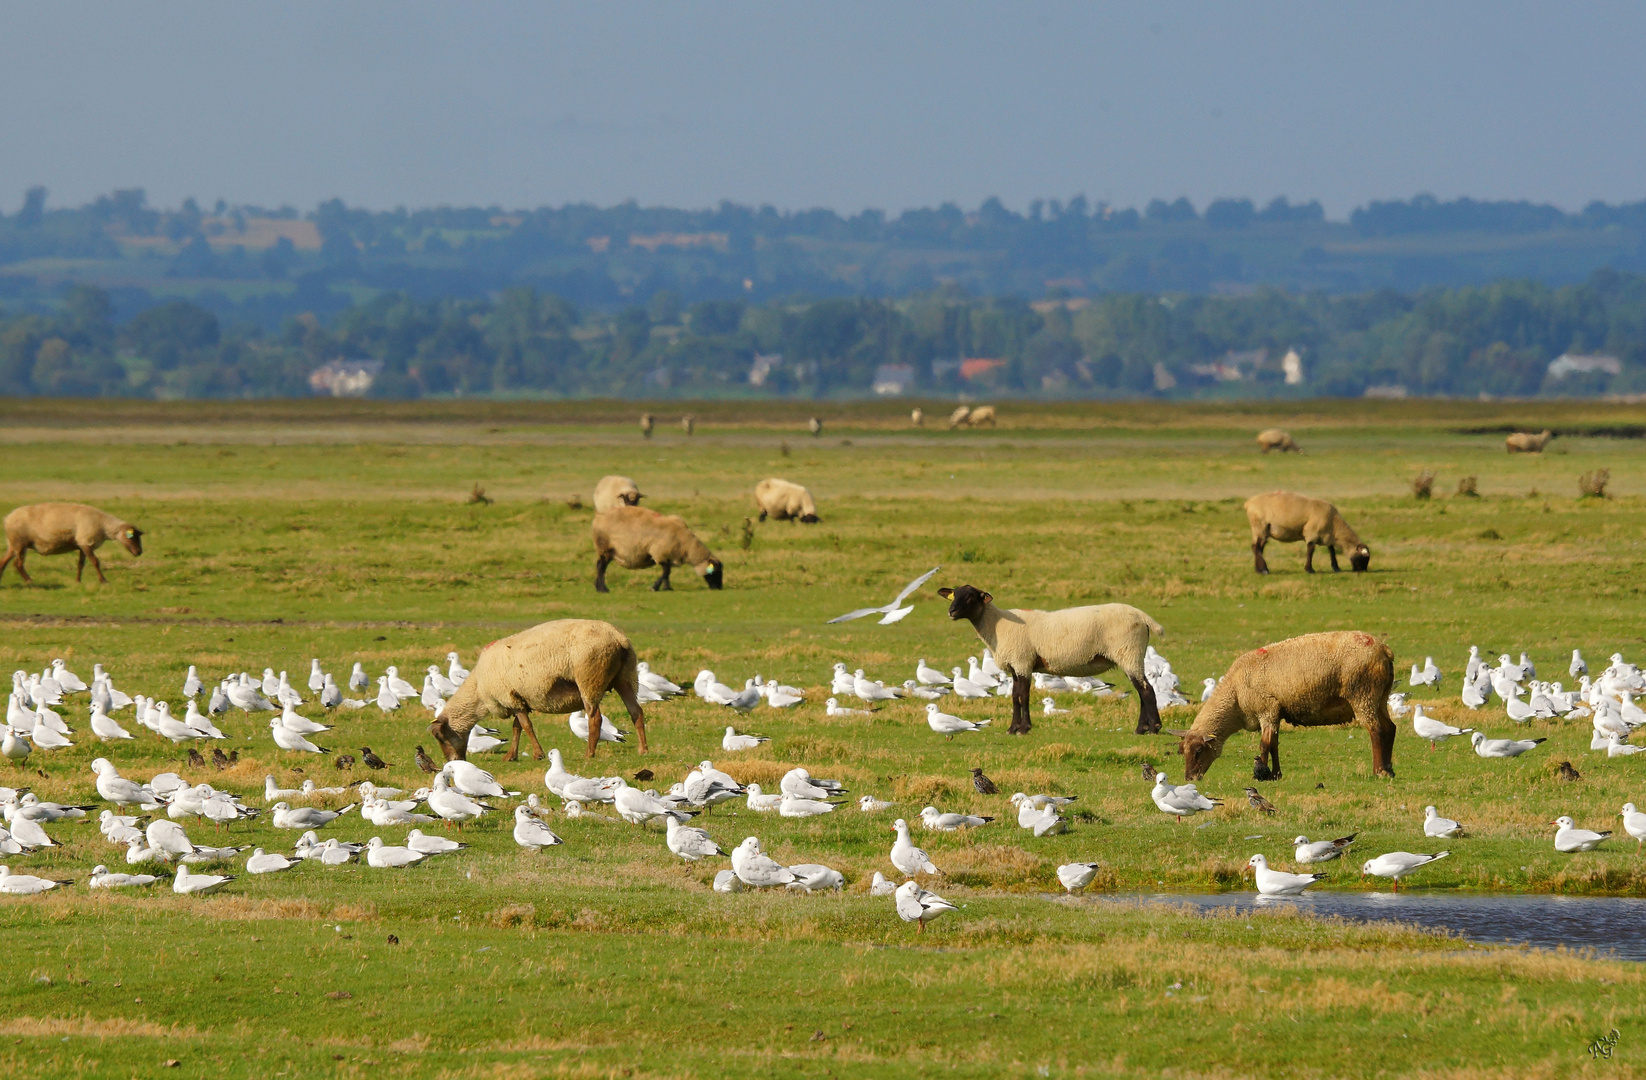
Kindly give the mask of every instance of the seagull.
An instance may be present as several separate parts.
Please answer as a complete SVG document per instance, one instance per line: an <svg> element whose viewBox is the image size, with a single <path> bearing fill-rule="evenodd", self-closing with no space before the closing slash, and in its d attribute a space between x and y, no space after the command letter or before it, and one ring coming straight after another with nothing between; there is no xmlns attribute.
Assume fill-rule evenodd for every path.
<svg viewBox="0 0 1646 1080"><path fill-rule="evenodd" d="M1438 685L1442 675L1430 656L1425 658L1425 664L1421 670L1416 664L1412 665L1408 684L1413 687Z"/></svg>
<svg viewBox="0 0 1646 1080"><path fill-rule="evenodd" d="M1102 864L1094 863L1073 863L1061 865L1056 870L1058 879L1069 894L1077 894L1091 884Z"/></svg>
<svg viewBox="0 0 1646 1080"><path fill-rule="evenodd" d="M1327 878L1326 874L1298 874L1270 869L1265 856L1260 853L1252 856L1247 865L1254 868L1258 893L1267 896L1298 896L1308 887L1318 881Z"/></svg>
<svg viewBox="0 0 1646 1080"><path fill-rule="evenodd" d="M234 875L191 874L186 865L180 865L173 880L173 891L180 895L203 895L217 890L236 879Z"/></svg>
<svg viewBox="0 0 1646 1080"><path fill-rule="evenodd" d="M1646 847L1646 815L1638 811L1632 802L1623 804L1621 815L1623 819L1625 832L1640 842L1637 851Z"/></svg>
<svg viewBox="0 0 1646 1080"><path fill-rule="evenodd" d="M269 724L274 743L280 748L289 751L320 754L329 753L329 749L323 748L311 742L302 735L284 726L279 717L272 717Z"/></svg>
<svg viewBox="0 0 1646 1080"><path fill-rule="evenodd" d="M589 734L589 717L585 710L577 710L568 715L569 728L574 737L586 742ZM602 715L598 741L618 743L623 742L627 733L619 730L609 717Z"/></svg>
<svg viewBox="0 0 1646 1080"><path fill-rule="evenodd" d="M449 698L457 692L458 685L446 675L442 673L437 665L429 665L426 670L427 680L432 683L437 693L443 698Z"/></svg>
<svg viewBox="0 0 1646 1080"><path fill-rule="evenodd" d="M1461 693L1461 699L1464 705L1472 710L1479 709L1487 703L1492 686L1489 680L1465 681Z"/></svg>
<svg viewBox="0 0 1646 1080"><path fill-rule="evenodd" d="M925 686L947 686L950 682L950 678L937 669L928 666L925 659L921 658L917 661L916 677L919 683Z"/></svg>
<svg viewBox="0 0 1646 1080"><path fill-rule="evenodd" d="M407 836L406 845L415 851L427 855L448 853L466 849L469 845L437 836L427 836L417 829L412 829Z"/></svg>
<svg viewBox="0 0 1646 1080"><path fill-rule="evenodd" d="M747 685L740 691L734 692L730 698L720 703L742 713L747 713L757 706L762 701L762 688L754 685Z"/></svg>
<svg viewBox="0 0 1646 1080"><path fill-rule="evenodd" d="M805 701L803 693L795 692L795 688L780 686L774 678L766 683L764 694L768 704L775 708L792 708Z"/></svg>
<svg viewBox="0 0 1646 1080"><path fill-rule="evenodd" d="M265 801L272 802L282 799L296 798L303 794L302 789L285 789L278 787L272 775L266 775L264 796Z"/></svg>
<svg viewBox="0 0 1646 1080"><path fill-rule="evenodd" d="M520 792L505 790L495 779L492 774L464 760L456 760L446 763L442 771L450 778L452 787L462 794L479 797L490 797L499 798L519 796Z"/></svg>
<svg viewBox="0 0 1646 1080"><path fill-rule="evenodd" d="M637 664L640 684L644 687L664 696L678 695L684 692L683 688L664 677L652 671L647 662L642 661Z"/></svg>
<svg viewBox="0 0 1646 1080"><path fill-rule="evenodd" d="M1203 680L1203 689L1201 699L1202 703L1208 702L1215 691L1217 684L1217 680L1212 678L1207 678Z"/></svg>
<svg viewBox="0 0 1646 1080"><path fill-rule="evenodd" d="M1406 693L1391 693L1387 700L1387 707L1392 718L1403 718L1411 711L1406 704L1408 696Z"/></svg>
<svg viewBox="0 0 1646 1080"><path fill-rule="evenodd" d="M533 814L529 806L522 804L516 808L513 835L516 843L521 847L535 852L545 847L563 843L562 839L557 835L540 819Z"/></svg>
<svg viewBox="0 0 1646 1080"><path fill-rule="evenodd" d="M796 879L796 875L790 870L761 852L759 839L750 835L731 854L734 874L743 884L756 887L769 887L788 884Z"/></svg>
<svg viewBox="0 0 1646 1080"><path fill-rule="evenodd" d="M378 676L379 691L375 699L376 704L380 710L386 713L399 709L401 705L401 700L390 687L388 676Z"/></svg>
<svg viewBox="0 0 1646 1080"><path fill-rule="evenodd" d="M730 869L718 871L713 882L713 891L721 893L735 893L743 891L743 885L736 875L735 871Z"/></svg>
<svg viewBox="0 0 1646 1080"><path fill-rule="evenodd" d="M298 865L301 860L289 858L277 853L266 853L262 847L256 847L246 863L246 869L248 873L255 875L284 871Z"/></svg>
<svg viewBox="0 0 1646 1080"><path fill-rule="evenodd" d="M913 880L906 882L895 890L895 907L900 918L906 922L916 922L918 931L923 933L925 923L938 917L947 912L957 910L957 906L934 893L922 888Z"/></svg>
<svg viewBox="0 0 1646 1080"><path fill-rule="evenodd" d="M97 777L96 787L100 797L119 806L140 806L146 809L156 809L159 804L158 796L151 790L131 780L119 776L114 766L107 759L99 757L93 760L90 767Z"/></svg>
<svg viewBox="0 0 1646 1080"><path fill-rule="evenodd" d="M1436 807L1431 805L1425 808L1424 832L1426 836L1436 838L1451 838L1462 834L1465 826L1454 820L1440 817L1437 812Z"/></svg>
<svg viewBox="0 0 1646 1080"><path fill-rule="evenodd" d="M747 793L746 798L748 808L753 811L765 812L779 808L786 797L782 794L768 794L762 793L759 783L749 783L746 789Z"/></svg>
<svg viewBox="0 0 1646 1080"><path fill-rule="evenodd" d="M1608 734L1606 746L1608 757L1626 756L1646 751L1646 747L1629 745L1623 742L1620 736L1614 732Z"/></svg>
<svg viewBox="0 0 1646 1080"><path fill-rule="evenodd" d="M669 850L689 862L694 862L706 857L723 855L727 854L709 835L704 829L683 825L675 817L668 817L666 821L666 844Z"/></svg>
<svg viewBox="0 0 1646 1080"><path fill-rule="evenodd" d="M771 740L767 737L749 734L738 734L733 726L727 726L722 742L722 748L728 752L732 752L752 749Z"/></svg>
<svg viewBox="0 0 1646 1080"><path fill-rule="evenodd" d="M629 786L619 778L614 794L613 803L618 815L632 824L641 825L654 818L659 817L685 819L690 817L695 813L681 810L677 803L657 796L654 792L641 790Z"/></svg>
<svg viewBox="0 0 1646 1080"><path fill-rule="evenodd" d="M938 566L910 582L890 603L877 607L862 608L829 620L828 624L840 623L879 613L884 616L879 621L879 625L886 625L898 622L907 616L913 609L912 605L906 608L898 606L908 597L935 575L942 566Z"/></svg>
<svg viewBox="0 0 1646 1080"><path fill-rule="evenodd" d="M953 668L952 679L953 686L956 694L963 699L980 699L990 697L989 688L980 685L961 675L961 669L957 666Z"/></svg>
<svg viewBox="0 0 1646 1080"><path fill-rule="evenodd" d="M104 888L137 887L152 885L159 880L155 875L139 874L111 873L105 865L100 864L94 868L88 882L88 887L92 889Z"/></svg>
<svg viewBox="0 0 1646 1080"><path fill-rule="evenodd" d="M447 655L448 667L448 679L460 687L470 674L469 670L460 665L458 653L450 651Z"/></svg>
<svg viewBox="0 0 1646 1080"><path fill-rule="evenodd" d="M844 887L844 878L841 873L821 864L798 864L788 868L795 876L795 880L787 884L786 889L811 893L815 891L838 890Z"/></svg>
<svg viewBox="0 0 1646 1080"><path fill-rule="evenodd" d="M1429 740L1432 751L1436 744L1454 736L1472 732L1473 728L1458 728L1424 714L1423 705L1414 705L1412 725L1414 732L1417 736Z"/></svg>
<svg viewBox="0 0 1646 1080"><path fill-rule="evenodd" d="M1165 773L1156 773L1154 787L1150 795L1160 811L1175 816L1180 823L1184 816L1215 808L1222 803L1200 794L1194 784L1173 785L1169 784Z"/></svg>
<svg viewBox="0 0 1646 1080"><path fill-rule="evenodd" d="M461 826L464 822L478 818L492 808L470 798L461 792L451 789L448 772L443 771L435 776L433 789L427 798L429 808L437 815L448 822L456 822Z"/></svg>
<svg viewBox="0 0 1646 1080"><path fill-rule="evenodd" d="M168 861L175 856L187 856L195 853L195 846L189 840L181 826L168 819L161 819L150 822L145 832L146 844L161 858Z"/></svg>
<svg viewBox="0 0 1646 1080"><path fill-rule="evenodd" d="M1612 835L1611 831L1597 832L1575 828L1573 820L1570 816L1562 816L1549 823L1557 827L1554 843L1555 850L1566 853L1573 853L1593 850L1601 843Z"/></svg>
<svg viewBox="0 0 1646 1080"><path fill-rule="evenodd" d="M279 802L270 807L274 827L284 829L316 829L328 825L354 808L354 803L339 811L332 811L311 807L292 808L286 802Z"/></svg>
<svg viewBox="0 0 1646 1080"><path fill-rule="evenodd" d="M1476 754L1483 758L1513 758L1531 750L1547 740L1543 738L1522 740L1488 739L1482 732L1476 731L1471 738Z"/></svg>
<svg viewBox="0 0 1646 1080"><path fill-rule="evenodd" d="M187 698L194 698L203 691L204 686L197 673L195 665L190 665L182 689L183 695Z"/></svg>
<svg viewBox="0 0 1646 1080"><path fill-rule="evenodd" d="M1393 890L1398 892L1399 880L1424 866L1449 856L1450 851L1441 851L1432 855L1399 851L1384 854L1366 861L1362 868L1362 875L1371 875L1390 878L1394 881Z"/></svg>
<svg viewBox="0 0 1646 1080"><path fill-rule="evenodd" d="M837 804L821 800L801 797L784 793L778 807L780 816L798 818L811 817L833 812Z"/></svg>
<svg viewBox="0 0 1646 1080"><path fill-rule="evenodd" d="M863 795L859 801L859 810L866 813L883 811L895 805L894 802L877 799L871 795Z"/></svg>
<svg viewBox="0 0 1646 1080"><path fill-rule="evenodd" d="M1573 648L1572 655L1569 667L1569 677L1576 679L1588 673L1588 667L1579 650Z"/></svg>
<svg viewBox="0 0 1646 1080"><path fill-rule="evenodd" d="M37 877L31 875L15 874L6 866L0 865L0 894L19 895L31 895L40 893L72 882Z"/></svg>
<svg viewBox="0 0 1646 1080"><path fill-rule="evenodd" d="M1339 858L1359 834L1355 833L1342 838L1328 841L1310 842L1305 835L1294 838L1294 857L1299 864L1310 864L1330 861Z"/></svg>
<svg viewBox="0 0 1646 1080"><path fill-rule="evenodd" d="M956 734L979 731L991 721L987 719L975 723L953 715L943 713L937 703L929 703L926 707L928 725L935 732L943 735L951 741Z"/></svg>
<svg viewBox="0 0 1646 1080"><path fill-rule="evenodd" d="M426 856L408 847L400 846L386 846L380 837L374 836L368 841L366 851L367 863L370 867L382 869L389 868L400 868L421 862Z"/></svg>
<svg viewBox="0 0 1646 1080"><path fill-rule="evenodd" d="M868 710L854 709L838 705L837 698L831 697L826 700L826 715L830 717L855 716L866 716L871 714Z"/></svg>
<svg viewBox="0 0 1646 1080"><path fill-rule="evenodd" d="M1049 697L1042 698L1043 714L1048 716L1068 714L1070 710L1057 708L1055 698Z"/></svg>
<svg viewBox="0 0 1646 1080"><path fill-rule="evenodd" d="M939 874L938 870L924 851L914 846L910 840L908 825L904 819L898 818L892 826L897 836L890 853L890 860L896 869L911 877L918 873Z"/></svg>
<svg viewBox="0 0 1646 1080"><path fill-rule="evenodd" d="M1514 688L1509 694L1504 695L1504 700L1507 716L1518 722L1525 722L1535 717L1537 713L1531 706L1521 701L1518 696L1518 688Z"/></svg>
<svg viewBox="0 0 1646 1080"><path fill-rule="evenodd" d="M331 730L328 726L311 720L296 713L293 706L289 704L284 705L280 719L281 725L289 731L305 736Z"/></svg>
<svg viewBox="0 0 1646 1080"><path fill-rule="evenodd" d="M927 806L921 812L921 819L927 829L939 831L954 831L961 828L979 827L993 821L993 817L952 813L940 813L935 807Z"/></svg>
<svg viewBox="0 0 1646 1080"><path fill-rule="evenodd" d="M92 731L101 741L132 740L134 737L109 716L100 702L92 704L90 716L90 726Z"/></svg>

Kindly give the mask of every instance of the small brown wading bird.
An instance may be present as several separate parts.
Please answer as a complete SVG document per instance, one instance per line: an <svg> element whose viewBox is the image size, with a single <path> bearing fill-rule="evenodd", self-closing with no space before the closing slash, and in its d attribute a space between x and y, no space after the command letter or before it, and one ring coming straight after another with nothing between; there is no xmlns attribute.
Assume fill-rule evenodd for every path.
<svg viewBox="0 0 1646 1080"><path fill-rule="evenodd" d="M370 768L376 770L384 769L390 767L368 747L361 747L361 760Z"/></svg>
<svg viewBox="0 0 1646 1080"><path fill-rule="evenodd" d="M971 769L974 787L979 794L990 795L999 795L999 790L993 781L985 775L980 767L975 767Z"/></svg>
<svg viewBox="0 0 1646 1080"><path fill-rule="evenodd" d="M1276 808L1264 797L1258 791L1255 787L1247 787L1245 791L1250 806L1264 814L1276 814Z"/></svg>
<svg viewBox="0 0 1646 1080"><path fill-rule="evenodd" d="M417 745L415 755L415 761L419 769L426 773L431 774L438 772L439 768L434 762L426 753L423 747Z"/></svg>

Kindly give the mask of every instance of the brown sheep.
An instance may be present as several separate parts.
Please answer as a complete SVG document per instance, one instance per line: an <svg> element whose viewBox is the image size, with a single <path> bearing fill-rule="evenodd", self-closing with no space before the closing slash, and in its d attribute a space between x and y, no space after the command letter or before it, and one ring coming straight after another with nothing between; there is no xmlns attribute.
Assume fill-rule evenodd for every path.
<svg viewBox="0 0 1646 1080"><path fill-rule="evenodd" d="M713 591L723 588L723 564L689 528L683 518L640 507L620 506L594 515L592 530L597 554L596 591L606 593L605 571L613 560L626 569L640 569L655 565L662 566L662 575L651 585L654 591L671 591L670 574L674 565L691 565Z"/></svg>
<svg viewBox="0 0 1646 1080"><path fill-rule="evenodd" d="M958 427L968 424L971 413L970 407L966 405L959 405L951 414L948 424L948 428L952 430Z"/></svg>
<svg viewBox="0 0 1646 1080"><path fill-rule="evenodd" d="M992 428L996 426L996 410L994 406L988 405L972 409L968 421L969 425L973 427L987 426Z"/></svg>
<svg viewBox="0 0 1646 1080"><path fill-rule="evenodd" d="M654 425L654 418L652 414L648 413L644 413L640 415L639 424L643 437L648 439L652 436Z"/></svg>
<svg viewBox="0 0 1646 1080"><path fill-rule="evenodd" d="M1524 433L1518 432L1509 434L1506 439L1506 449L1508 453L1541 453L1554 435L1552 431L1546 429L1538 434Z"/></svg>
<svg viewBox="0 0 1646 1080"><path fill-rule="evenodd" d="M1222 752L1229 736L1240 730L1260 732L1259 764L1266 763L1275 780L1282 776L1278 752L1279 727L1282 720L1295 726L1333 726L1357 722L1366 728L1370 739L1374 775L1393 777L1392 758L1396 729L1386 704L1394 681L1392 650L1363 632L1340 631L1304 635L1257 649L1237 657L1187 731L1176 731L1185 761L1185 779L1200 779Z"/></svg>
<svg viewBox="0 0 1646 1080"><path fill-rule="evenodd" d="M600 705L606 692L616 690L636 728L640 753L647 751L644 717L638 698L638 655L626 635L604 621L570 619L547 622L490 644L482 652L472 671L429 728L448 760L465 759L469 732L476 723L506 718L513 719L513 741L506 760L517 760L522 729L529 736L539 760L545 757L530 718L530 713L566 714L582 708L589 714L589 757L594 756L602 724Z"/></svg>
<svg viewBox="0 0 1646 1080"><path fill-rule="evenodd" d="M1276 428L1263 430L1257 435L1256 440L1262 452L1266 454L1272 450L1278 450L1282 452L1300 452L1300 448L1289 432Z"/></svg>
<svg viewBox="0 0 1646 1080"><path fill-rule="evenodd" d="M1151 634L1163 634L1162 627L1144 612L1125 604L1107 604L1048 611L1021 609L1002 610L992 604L992 595L965 584L955 589L941 588L937 594L951 601L948 614L952 620L964 618L971 622L980 639L990 648L1001 670L1013 676L1013 718L1009 733L1028 733L1032 725L1029 700L1033 673L1087 676L1096 675L1117 667L1126 674L1139 695L1140 711L1136 732L1141 735L1162 730L1155 694L1144 673L1144 660Z"/></svg>
<svg viewBox="0 0 1646 1080"><path fill-rule="evenodd" d="M643 497L634 481L626 476L608 475L600 480L594 491L594 508L597 513L622 505L637 506Z"/></svg>
<svg viewBox="0 0 1646 1080"><path fill-rule="evenodd" d="M813 497L807 488L779 478L769 478L760 482L755 489L755 496L759 512L759 520L765 522L769 516L776 520L788 520L811 524L819 522Z"/></svg>
<svg viewBox="0 0 1646 1080"><path fill-rule="evenodd" d="M134 557L142 554L142 531L119 518L84 504L57 502L20 507L5 516L4 525L8 546L4 559L0 561L0 574L15 557L18 575L26 585L33 583L25 568L25 555L30 549L47 556L75 550L79 553L76 581L81 581L84 567L89 558L101 583L107 583L95 550L106 540L117 539Z"/></svg>
<svg viewBox="0 0 1646 1080"><path fill-rule="evenodd" d="M1293 542L1306 541L1305 571L1313 574L1312 558L1316 546L1326 546L1334 573L1340 570L1337 557L1339 549L1347 552L1353 572L1364 572L1369 565L1370 551L1331 503L1289 492L1278 491L1252 497L1244 505L1252 532L1252 548L1257 574L1269 574L1269 569L1263 554L1267 541Z"/></svg>

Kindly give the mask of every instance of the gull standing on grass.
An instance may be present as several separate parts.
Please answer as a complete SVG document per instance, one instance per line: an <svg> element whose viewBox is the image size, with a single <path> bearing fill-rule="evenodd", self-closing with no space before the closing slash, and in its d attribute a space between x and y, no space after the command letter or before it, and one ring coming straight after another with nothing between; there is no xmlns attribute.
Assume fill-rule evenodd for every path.
<svg viewBox="0 0 1646 1080"><path fill-rule="evenodd" d="M323 748L311 742L302 735L286 727L279 717L272 717L269 723L274 743L281 749L296 752L321 754L330 753L329 749Z"/></svg>
<svg viewBox="0 0 1646 1080"><path fill-rule="evenodd" d="M465 822L479 818L491 808L451 788L446 770L435 775L433 791L426 797L430 809L449 824L455 822L460 826Z"/></svg>
<svg viewBox="0 0 1646 1080"><path fill-rule="evenodd" d="M921 658L917 661L916 677L920 684L927 686L947 686L950 682L950 678L937 669L928 666L925 659Z"/></svg>
<svg viewBox="0 0 1646 1080"><path fill-rule="evenodd" d="M861 608L830 620L828 624L841 623L874 614L883 615L878 624L887 625L895 623L903 619L913 610L913 606L900 607L903 601L918 589L940 570L941 565L918 577L905 586L890 603L876 607Z"/></svg>
<svg viewBox="0 0 1646 1080"><path fill-rule="evenodd" d="M914 846L910 839L908 825L904 819L898 818L892 826L897 838L891 849L889 858L894 867L909 877L922 873L935 875L940 872L929 859L925 851Z"/></svg>
<svg viewBox="0 0 1646 1080"><path fill-rule="evenodd" d="M1270 869L1265 856L1260 853L1252 856L1247 865L1253 868L1258 892L1266 896L1292 896L1299 895L1312 884L1328 876L1324 874L1297 874Z"/></svg>
<svg viewBox="0 0 1646 1080"><path fill-rule="evenodd" d="M911 879L897 888L894 895L897 914L904 922L916 922L918 931L923 933L924 924L946 913L957 910L957 906L934 893L926 890Z"/></svg>
<svg viewBox="0 0 1646 1080"><path fill-rule="evenodd" d="M1101 863L1072 863L1059 866L1056 871L1058 879L1069 894L1077 894L1091 884L1101 866Z"/></svg>
<svg viewBox="0 0 1646 1080"><path fill-rule="evenodd" d="M1412 725L1415 735L1429 741L1432 751L1438 742L1442 742L1451 737L1473 732L1473 728L1461 728L1453 726L1425 714L1422 704L1414 705Z"/></svg>
<svg viewBox="0 0 1646 1080"><path fill-rule="evenodd" d="M791 870L761 852L759 839L750 835L731 854L733 870L738 880L747 885L755 887L770 887L789 884L797 877Z"/></svg>
<svg viewBox="0 0 1646 1080"><path fill-rule="evenodd" d="M956 734L979 731L991 721L987 719L974 722L949 714L943 713L937 703L927 703L926 709L928 726L935 732L944 736L951 741Z"/></svg>
<svg viewBox="0 0 1646 1080"><path fill-rule="evenodd" d="M1305 835L1294 838L1294 857L1299 864L1311 864L1325 862L1339 858L1359 834L1355 833L1334 840L1310 842Z"/></svg>
<svg viewBox="0 0 1646 1080"><path fill-rule="evenodd" d="M1390 878L1394 882L1393 891L1398 892L1400 879L1429 864L1449 856L1450 851L1441 851L1432 855L1397 851L1378 856L1365 862L1361 874Z"/></svg>
<svg viewBox="0 0 1646 1080"><path fill-rule="evenodd" d="M516 842L520 847L530 850L537 851L545 847L561 844L563 840L557 835L540 819L533 814L529 806L522 804L516 808L513 835Z"/></svg>
<svg viewBox="0 0 1646 1080"><path fill-rule="evenodd" d="M1173 815L1180 823L1184 816L1215 809L1222 802L1200 794L1194 784L1170 785L1164 772L1157 772L1151 796L1158 809L1164 813Z"/></svg>
<svg viewBox="0 0 1646 1080"><path fill-rule="evenodd" d="M132 740L134 736L121 727L116 721L109 717L102 704L98 702L92 704L90 716L90 728L101 741Z"/></svg>

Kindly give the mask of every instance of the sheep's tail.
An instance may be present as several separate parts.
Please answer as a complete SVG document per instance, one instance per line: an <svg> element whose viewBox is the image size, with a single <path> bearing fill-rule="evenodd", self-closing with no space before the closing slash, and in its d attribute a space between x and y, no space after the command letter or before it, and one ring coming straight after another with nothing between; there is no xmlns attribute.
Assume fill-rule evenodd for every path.
<svg viewBox="0 0 1646 1080"><path fill-rule="evenodd" d="M1139 612L1143 615L1143 620L1149 629L1153 637L1159 638L1163 639L1166 635L1165 629L1153 618L1146 613Z"/></svg>

